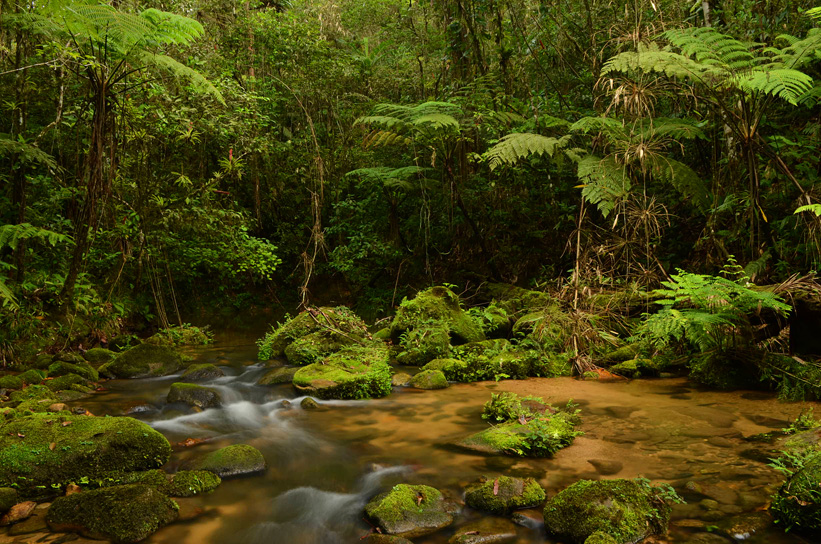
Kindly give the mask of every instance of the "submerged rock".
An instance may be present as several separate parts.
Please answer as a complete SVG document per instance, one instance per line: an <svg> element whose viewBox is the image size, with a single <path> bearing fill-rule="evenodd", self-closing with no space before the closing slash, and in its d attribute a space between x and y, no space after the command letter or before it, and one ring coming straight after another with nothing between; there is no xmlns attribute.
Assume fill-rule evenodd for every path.
<svg viewBox="0 0 821 544"><path fill-rule="evenodd" d="M294 376L299 369L298 367L277 367L266 372L257 382L258 385L273 385L293 382Z"/></svg>
<svg viewBox="0 0 821 544"><path fill-rule="evenodd" d="M182 373L181 379L188 382L209 380L225 376L223 371L218 367L209 363L205 364L197 364L189 366L183 374Z"/></svg>
<svg viewBox="0 0 821 544"><path fill-rule="evenodd" d="M483 478L469 486L465 493L465 501L467 505L475 509L495 514L506 515L517 509L533 507L542 503L546 496L544 491L535 479L531 478L524 479L504 476L500 476L496 478Z"/></svg>
<svg viewBox="0 0 821 544"><path fill-rule="evenodd" d="M195 470L202 470L211 472L222 478L251 474L264 471L267 467L266 462L261 452L253 446L242 444L226 447L210 453L200 459L193 462L191 468Z"/></svg>
<svg viewBox="0 0 821 544"><path fill-rule="evenodd" d="M178 518L178 505L156 488L151 486L139 484L126 485L87 491L55 499L47 512L46 521L52 530L58 532L79 532L91 538L111 540L116 543L132 543L141 541L163 526Z"/></svg>
<svg viewBox="0 0 821 544"><path fill-rule="evenodd" d="M364 538L365 539L361 541L365 544L413 544L411 541L401 537L390 535L386 535L373 533Z"/></svg>
<svg viewBox="0 0 821 544"><path fill-rule="evenodd" d="M164 489L167 494L173 497L187 497L210 492L217 488L221 482L221 478L213 472L205 470L193 471L189 471L183 470L176 473L171 481L166 485Z"/></svg>
<svg viewBox="0 0 821 544"><path fill-rule="evenodd" d="M403 372L398 372L391 377L391 385L395 387L404 387L409 385L411 381L412 377L410 374Z"/></svg>
<svg viewBox="0 0 821 544"><path fill-rule="evenodd" d="M597 531L588 537L584 542L584 544L621 544L614 538L608 534L601 531Z"/></svg>
<svg viewBox="0 0 821 544"><path fill-rule="evenodd" d="M442 389L447 388L449 384L443 372L439 370L423 370L412 377L410 384L414 388L429 390Z"/></svg>
<svg viewBox="0 0 821 544"><path fill-rule="evenodd" d="M381 494L369 501L365 508L366 516L383 531L388 534L411 538L431 533L453 523L452 508L437 489L423 485L417 485L397 484L391 491Z"/></svg>
<svg viewBox="0 0 821 544"><path fill-rule="evenodd" d="M138 378L154 376L162 376L174 373L182 367L182 358L176 350L170 347L147 344L140 344L120 354L113 360L101 366L98 370L101 375L117 378Z"/></svg>
<svg viewBox="0 0 821 544"><path fill-rule="evenodd" d="M167 398L167 403L181 402L193 406L205 409L210 408L222 406L222 394L216 389L195 384L185 383L173 383L170 388Z"/></svg>
<svg viewBox="0 0 821 544"><path fill-rule="evenodd" d="M317 410L321 408L321 405L314 399L310 397L305 397L300 403L301 408L305 410Z"/></svg>
<svg viewBox="0 0 821 544"><path fill-rule="evenodd" d="M164 436L144 423L128 417L101 417L34 414L15 419L0 427L0 486L18 485L22 496L38 496L53 493L61 484L86 478L92 479L104 477L113 471L136 471L156 468L167 462L171 452L171 446Z"/></svg>
<svg viewBox="0 0 821 544"><path fill-rule="evenodd" d="M492 544L506 542L517 539L517 535L515 527L511 521L501 518L483 518L477 521L471 522L457 529L455 535L448 540L448 544Z"/></svg>
<svg viewBox="0 0 821 544"><path fill-rule="evenodd" d="M293 381L294 386L300 394L312 395L321 399L358 399L384 397L391 393L391 378L387 347L379 342L372 341L365 345L351 346L331 355L316 363L301 368L294 374Z"/></svg>
<svg viewBox="0 0 821 544"><path fill-rule="evenodd" d="M654 487L649 481L641 479L617 479L597 481L585 480L578 481L549 500L544 509L545 528L549 534L574 544L582 544L595 533L600 532L611 537L619 544L636 542L654 534L662 535L666 533L671 511L668 501L680 500L669 485Z"/></svg>

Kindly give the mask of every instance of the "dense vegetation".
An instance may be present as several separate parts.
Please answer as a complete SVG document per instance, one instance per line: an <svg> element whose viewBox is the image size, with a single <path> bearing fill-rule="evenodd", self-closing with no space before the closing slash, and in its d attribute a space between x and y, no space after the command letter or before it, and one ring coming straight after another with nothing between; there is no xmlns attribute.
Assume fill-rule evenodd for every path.
<svg viewBox="0 0 821 544"><path fill-rule="evenodd" d="M0 224L0 354L6 362L22 357L21 344L38 337L38 347L94 342L114 334L126 319L166 326L215 303L244 312L260 301L309 302L334 292L372 318L396 305L410 289L445 281L469 288L485 280L572 289L575 297L611 288L656 288L679 269L715 275L732 255L750 280L767 283L816 270L821 260L819 125L821 38L819 12L810 1L729 2L464 0L398 2L391 0L257 2L181 2L64 0L36 3L2 0L0 7Z"/></svg>

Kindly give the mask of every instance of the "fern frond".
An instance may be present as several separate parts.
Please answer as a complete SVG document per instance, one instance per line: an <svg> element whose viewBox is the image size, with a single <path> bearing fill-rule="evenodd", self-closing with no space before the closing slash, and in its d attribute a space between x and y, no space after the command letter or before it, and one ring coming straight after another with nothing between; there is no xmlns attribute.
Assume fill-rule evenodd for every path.
<svg viewBox="0 0 821 544"><path fill-rule="evenodd" d="M755 67L757 60L745 44L728 35L722 34L712 27L692 27L694 28L678 29L667 31L663 35L668 41L682 51L685 56L694 58L701 64L720 67L730 70L738 70Z"/></svg>
<svg viewBox="0 0 821 544"><path fill-rule="evenodd" d="M491 171L502 164L514 164L520 160L535 155L547 155L552 157L557 150L563 148L569 143L570 137L555 138L529 133L512 133L505 136L495 145L484 154L483 158L488 161Z"/></svg>
<svg viewBox="0 0 821 544"><path fill-rule="evenodd" d="M683 196L692 201L695 206L702 211L708 210L712 200L708 185L688 166L674 159L666 157L653 156L648 159L651 166L651 171L657 178L670 184Z"/></svg>
<svg viewBox="0 0 821 544"><path fill-rule="evenodd" d="M33 162L39 163L49 168L54 169L58 168L57 164L53 157L39 148L33 145L20 142L7 138L5 134L0 134L0 156L16 154L19 160L30 163Z"/></svg>
<svg viewBox="0 0 821 544"><path fill-rule="evenodd" d="M796 106L799 99L812 89L813 78L797 70L784 68L782 69L760 69L749 71L734 78L735 85L740 89L750 94L761 93L778 97Z"/></svg>
<svg viewBox="0 0 821 544"><path fill-rule="evenodd" d="M412 121L414 126L428 126L434 129L453 128L459 129L460 124L453 116L440 113L429 113L420 116Z"/></svg>
<svg viewBox="0 0 821 544"><path fill-rule="evenodd" d="M396 188L406 190L417 188L426 181L425 173L432 169L416 166L409 166L397 168L383 167L375 167L363 168L351 171L344 175L347 177L357 177L368 182L377 183L389 188ZM418 182L416 184L412 183L414 181Z"/></svg>
<svg viewBox="0 0 821 544"><path fill-rule="evenodd" d="M578 162L577 177L582 183L582 195L586 201L596 206L605 217L609 216L618 200L627 196L631 188L630 180L623 166L619 164L611 157L601 159L593 155L589 155Z"/></svg>
<svg viewBox="0 0 821 544"><path fill-rule="evenodd" d="M622 122L613 118L602 116L589 116L581 118L569 127L570 131L586 134L593 132L603 132L613 134L626 134Z"/></svg>
<svg viewBox="0 0 821 544"><path fill-rule="evenodd" d="M398 132L387 130L374 130L365 136L362 144L366 147L377 147L393 145L408 145L412 143L412 139Z"/></svg>
<svg viewBox="0 0 821 544"><path fill-rule="evenodd" d="M655 72L663 74L669 77L703 79L708 74L716 70L710 66L693 60L683 55L669 51L659 49L657 44L652 43L648 45L639 45L638 50L634 52L623 52L611 58L603 65L602 72L603 76L618 72L626 73L637 72L651 73Z"/></svg>
<svg viewBox="0 0 821 544"><path fill-rule="evenodd" d="M0 276L0 299L2 302L2 307L10 307L11 309L15 309L20 308L16 298L13 293L8 287L5 283L4 278Z"/></svg>
<svg viewBox="0 0 821 544"><path fill-rule="evenodd" d="M199 72L166 55L145 53L140 56L141 61L147 65L152 65L167 72L177 78L187 80L195 91L201 94L211 95L222 104L225 104L224 98L218 89L203 75Z"/></svg>
<svg viewBox="0 0 821 544"><path fill-rule="evenodd" d="M656 136L669 137L678 140L692 140L699 139L704 140L708 139L707 135L702 128L703 124L693 119L658 117L650 120L650 122L645 128L644 133L645 139Z"/></svg>
<svg viewBox="0 0 821 544"><path fill-rule="evenodd" d="M23 223L19 224L7 224L0 227L0 249L8 247L14 251L21 240L36 239L46 242L53 247L62 242L73 242L71 237L54 231L34 226L28 223Z"/></svg>

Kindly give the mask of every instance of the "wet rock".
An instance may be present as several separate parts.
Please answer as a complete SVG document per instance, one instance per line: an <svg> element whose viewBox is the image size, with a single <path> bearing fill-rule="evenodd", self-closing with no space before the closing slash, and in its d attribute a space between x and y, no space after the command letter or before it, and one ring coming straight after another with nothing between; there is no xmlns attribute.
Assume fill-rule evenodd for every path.
<svg viewBox="0 0 821 544"><path fill-rule="evenodd" d="M301 408L305 410L317 410L321 408L321 405L314 399L310 397L305 397L300 403Z"/></svg>
<svg viewBox="0 0 821 544"><path fill-rule="evenodd" d="M13 505L0 519L0 526L6 526L17 523L26 519L31 516L37 504L35 501L26 501Z"/></svg>
<svg viewBox="0 0 821 544"><path fill-rule="evenodd" d="M583 544L588 537L599 531L611 536L619 543L636 542L650 535L666 533L672 507L662 497L676 497L670 486L653 487L647 480L616 479L595 481L585 480L578 481L549 500L544 509L545 527L549 534L576 544Z"/></svg>
<svg viewBox="0 0 821 544"><path fill-rule="evenodd" d="M212 472L221 478L250 474L264 471L267 465L262 453L257 449L249 445L240 444L226 447L208 454L202 458L193 462L191 468L195 470L204 470Z"/></svg>
<svg viewBox="0 0 821 544"><path fill-rule="evenodd" d="M751 539L754 535L763 533L766 529L772 525L772 520L769 515L763 512L744 514L733 518L720 524L722 533L737 541Z"/></svg>
<svg viewBox="0 0 821 544"><path fill-rule="evenodd" d="M196 364L188 367L181 377L182 381L190 382L210 380L225 376L224 372L216 366L212 364Z"/></svg>
<svg viewBox="0 0 821 544"><path fill-rule="evenodd" d="M448 544L493 544L503 542L507 542L516 539L517 535L515 526L511 521L501 518L483 518L477 521L468 523L457 529L455 534L448 540Z"/></svg>
<svg viewBox="0 0 821 544"><path fill-rule="evenodd" d="M137 378L168 375L177 371L182 365L182 359L178 352L172 347L144 344L140 344L120 354L113 360L101 366L98 370L101 375L116 378Z"/></svg>
<svg viewBox="0 0 821 544"><path fill-rule="evenodd" d="M544 519L541 511L533 509L528 509L524 510L515 511L511 516L511 520L518 525L534 530L541 530L544 525Z"/></svg>
<svg viewBox="0 0 821 544"><path fill-rule="evenodd" d="M384 397L391 393L391 376L387 346L380 342L370 342L365 345L359 345L348 347L325 358L319 363L315 363L301 368L294 374L293 385L298 392L324 399L356 399Z"/></svg>
<svg viewBox="0 0 821 544"><path fill-rule="evenodd" d="M394 387L404 387L409 385L411 381L412 377L409 373L400 372L393 375L391 379L391 385Z"/></svg>
<svg viewBox="0 0 821 544"><path fill-rule="evenodd" d="M730 544L731 541L721 536L716 534L703 532L704 533L699 533L690 537L684 541L684 544Z"/></svg>
<svg viewBox="0 0 821 544"><path fill-rule="evenodd" d="M18 501L18 494L16 489L8 487L0 487L0 513L5 513L15 505Z"/></svg>
<svg viewBox="0 0 821 544"><path fill-rule="evenodd" d="M735 504L738 498L737 493L733 490L719 485L709 484L701 482L689 481L686 485L687 490L695 492L715 500L723 504Z"/></svg>
<svg viewBox="0 0 821 544"><path fill-rule="evenodd" d="M537 506L545 500L545 493L541 486L532 478L523 479L504 476L493 478L483 478L467 487L465 494L465 503L475 509L501 515L505 515L517 509Z"/></svg>
<svg viewBox="0 0 821 544"><path fill-rule="evenodd" d="M84 477L94 479L103 477L112 471L134 471L155 468L167 462L172 449L165 437L144 423L128 417L98 417L43 414L34 414L15 419L0 427L0 485L18 485L22 496L27 497L47 495L54 492L52 485L75 481Z"/></svg>
<svg viewBox="0 0 821 544"><path fill-rule="evenodd" d="M58 412L63 411L68 409L67 405L64 403L53 403L48 406L47 409L48 412Z"/></svg>
<svg viewBox="0 0 821 544"><path fill-rule="evenodd" d="M258 385L272 385L288 383L292 382L295 374L299 368L297 367L277 367L266 372L257 382Z"/></svg>
<svg viewBox="0 0 821 544"><path fill-rule="evenodd" d="M11 526L8 532L9 536L16 536L48 531L48 527L46 523L44 514L37 515L35 511L31 516L24 520Z"/></svg>
<svg viewBox="0 0 821 544"><path fill-rule="evenodd" d="M632 378L651 377L658 376L659 372L659 368L652 359L646 359L632 359L615 364L608 369L611 373L628 378Z"/></svg>
<svg viewBox="0 0 821 544"><path fill-rule="evenodd" d="M483 454L501 454L528 457L549 457L560 449L570 445L578 434L575 430L576 419L575 415L559 412L558 413L535 418L523 424L518 421L510 421L497 425L456 442L454 446Z"/></svg>
<svg viewBox="0 0 821 544"><path fill-rule="evenodd" d="M93 348L86 351L83 355L84 359L93 365L98 366L108 362L118 355L113 351L103 348Z"/></svg>
<svg viewBox="0 0 821 544"><path fill-rule="evenodd" d="M734 446L734 442L726 438L718 436L715 436L708 439L707 442L712 445L717 447L726 448L731 448Z"/></svg>
<svg viewBox="0 0 821 544"><path fill-rule="evenodd" d="M424 370L414 375L411 381L411 386L420 389L430 390L443 389L448 387L448 382L443 372L438 370Z"/></svg>
<svg viewBox="0 0 821 544"><path fill-rule="evenodd" d="M171 385L167 398L167 403L174 403L179 402L204 409L222 406L222 394L216 389L188 383L175 383Z"/></svg>
<svg viewBox="0 0 821 544"><path fill-rule="evenodd" d="M592 459L587 461L597 470L598 474L605 476L617 474L623 469L623 464L619 461L604 459Z"/></svg>
<svg viewBox="0 0 821 544"><path fill-rule="evenodd" d="M366 516L385 533L410 538L429 534L453 523L452 507L447 503L439 490L425 485L416 485L398 484L390 491L379 495L368 502L365 508Z"/></svg>
<svg viewBox="0 0 821 544"><path fill-rule="evenodd" d="M196 471L187 471L183 470L176 473L170 482L165 486L164 490L170 497L189 497L200 494L209 493L218 487L221 482L221 478L212 472L204 470Z"/></svg>
<svg viewBox="0 0 821 544"><path fill-rule="evenodd" d="M75 374L81 376L87 380L93 382L99 380L98 372L87 362L83 360L81 362L77 363L56 362L49 366L48 371L48 376L54 378L71 374Z"/></svg>
<svg viewBox="0 0 821 544"><path fill-rule="evenodd" d="M178 518L178 505L154 487L138 484L131 484L94 490L55 499L48 511L46 521L52 530L58 532L79 532L91 538L107 539L117 543L129 543L138 542L146 538L161 527Z"/></svg>
<svg viewBox="0 0 821 544"><path fill-rule="evenodd" d="M448 381L466 382L473 381L476 377L471 366L466 362L458 359L450 358L437 358L429 362L422 367L422 371L431 370L435 370L442 371Z"/></svg>
<svg viewBox="0 0 821 544"><path fill-rule="evenodd" d="M365 544L413 544L411 541L401 537L391 535L387 535L377 534L373 533L366 537L365 539L361 541Z"/></svg>

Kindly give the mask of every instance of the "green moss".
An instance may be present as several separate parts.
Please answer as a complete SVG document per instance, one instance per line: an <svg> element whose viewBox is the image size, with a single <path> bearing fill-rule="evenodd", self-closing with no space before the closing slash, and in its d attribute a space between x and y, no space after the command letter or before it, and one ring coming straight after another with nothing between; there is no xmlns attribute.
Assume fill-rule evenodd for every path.
<svg viewBox="0 0 821 544"><path fill-rule="evenodd" d="M144 423L128 417L105 417L71 416L52 414L36 414L14 419L0 427L0 485L16 485L28 495L47 495L64 483L102 477L113 471L135 471L155 468L165 463L170 456L171 448L165 437Z"/></svg>
<svg viewBox="0 0 821 544"><path fill-rule="evenodd" d="M202 328L185 323L179 326L174 326L162 329L152 336L145 340L146 343L163 346L173 347L178 346L199 346L209 344L213 342L213 334L207 326Z"/></svg>
<svg viewBox="0 0 821 544"><path fill-rule="evenodd" d="M609 371L615 374L629 378L636 378L657 376L659 371L653 360L649 359L632 359L610 366Z"/></svg>
<svg viewBox="0 0 821 544"><path fill-rule="evenodd" d="M365 508L366 516L386 533L408 537L420 536L434 531L451 523L453 518L446 510L442 494L437 489L423 485L398 484L388 492L377 496L368 503Z"/></svg>
<svg viewBox="0 0 821 544"><path fill-rule="evenodd" d="M636 358L640 350L640 343L633 343L618 348L608 353L600 358L595 362L601 366L608 367L614 364L630 360Z"/></svg>
<svg viewBox="0 0 821 544"><path fill-rule="evenodd" d="M818 486L821 481L821 454L811 452L808 457L811 461L801 464L795 472L791 474L772 498L771 511L776 520L783 525L784 529L809 534L818 534L821 530L821 491Z"/></svg>
<svg viewBox="0 0 821 544"><path fill-rule="evenodd" d="M220 477L209 471L180 471L175 474L172 480L165 489L170 496L177 497L187 497L210 492L220 485L221 481Z"/></svg>
<svg viewBox="0 0 821 544"><path fill-rule="evenodd" d="M274 368L266 372L257 382L258 385L272 385L288 383L293 383L294 376L299 368L293 367L280 367L278 368Z"/></svg>
<svg viewBox="0 0 821 544"><path fill-rule="evenodd" d="M388 342L391 338L390 327L385 327L379 330L372 334L373 339Z"/></svg>
<svg viewBox="0 0 821 544"><path fill-rule="evenodd" d="M622 544L616 540L608 534L601 531L597 531L588 537L584 542L584 544Z"/></svg>
<svg viewBox="0 0 821 544"><path fill-rule="evenodd" d="M17 376L8 375L0 377L0 389L21 389L24 385L23 381Z"/></svg>
<svg viewBox="0 0 821 544"><path fill-rule="evenodd" d="M173 348L148 344L140 344L120 354L113 360L103 365L99 369L100 374L118 378L133 378L168 375L177 371L182 365L182 358Z"/></svg>
<svg viewBox="0 0 821 544"><path fill-rule="evenodd" d="M614 538L616 542L635 542L653 534L665 534L671 511L668 501L674 502L681 501L669 485L652 486L649 481L641 479L630 480L617 479L597 481L583 480L575 483L549 500L544 509L545 526L549 534L576 544L583 544L587 538L598 532L602 532Z"/></svg>
<svg viewBox="0 0 821 544"><path fill-rule="evenodd" d="M54 361L54 356L49 354L39 354L35 359L31 367L35 369L46 370Z"/></svg>
<svg viewBox="0 0 821 544"><path fill-rule="evenodd" d="M182 381L193 381L208 380L224 376L224 372L216 366L208 363L198 364L190 365L181 376Z"/></svg>
<svg viewBox="0 0 821 544"><path fill-rule="evenodd" d="M87 491L55 499L47 513L46 521L54 531L74 531L81 527L83 533L94 537L108 539L116 543L129 543L141 541L161 527L175 520L178 516L178 505L157 489L148 485L133 484Z"/></svg>
<svg viewBox="0 0 821 544"><path fill-rule="evenodd" d="M257 342L259 349L259 359L264 361L283 356L287 347L296 340L312 333L332 329L350 337L361 339L367 337L367 329L363 321L349 309L345 307L321 307L303 311L295 317L278 325Z"/></svg>
<svg viewBox="0 0 821 544"><path fill-rule="evenodd" d="M497 306L502 309L510 315L521 315L544 307L554 303L553 299L546 293L539 291L529 290L509 284L493 283L487 283L482 285L480 290L480 294L486 301L494 301Z"/></svg>
<svg viewBox="0 0 821 544"><path fill-rule="evenodd" d="M514 324L513 333L515 338L525 338L539 345L544 352L563 352L569 339L573 324L571 319L562 311L558 305L553 304L545 307L538 311L529 313L523 316Z"/></svg>
<svg viewBox="0 0 821 544"><path fill-rule="evenodd" d="M512 321L511 317L506 310L494 302L485 307L481 307L471 308L468 312L471 317L479 323L486 337L491 338L504 338L508 336L511 331L512 325Z"/></svg>
<svg viewBox="0 0 821 544"><path fill-rule="evenodd" d="M574 429L578 419L575 415L562 412L536 417L523 424L518 421L510 421L496 425L457 442L458 446L478 452L494 454L503 454L526 457L550 457L558 450L571 444L576 436L582 434Z"/></svg>
<svg viewBox="0 0 821 544"><path fill-rule="evenodd" d="M458 359L448 358L435 359L426 364L422 369L423 371L430 370L438 370L443 372L448 381L468 382L472 376L472 372L470 366L465 362Z"/></svg>
<svg viewBox="0 0 821 544"><path fill-rule="evenodd" d="M108 362L116 357L116 353L108 349L102 348L91 348L84 353L83 356L91 365L98 366Z"/></svg>
<svg viewBox="0 0 821 544"><path fill-rule="evenodd" d="M355 336L347 337L329 330L324 329L306 335L294 340L284 350L284 355L290 364L302 366L314 363L331 354L347 346L359 343L359 340Z"/></svg>
<svg viewBox="0 0 821 544"><path fill-rule="evenodd" d="M410 382L413 387L420 389L432 390L439 389L443 389L448 387L448 382L443 372L439 370L424 370L414 375Z"/></svg>
<svg viewBox="0 0 821 544"><path fill-rule="evenodd" d="M267 465L262 453L257 449L249 445L240 444L226 447L208 454L202 458L192 463L191 468L197 471L209 471L222 478L254 473L264 471Z"/></svg>
<svg viewBox="0 0 821 544"><path fill-rule="evenodd" d="M195 384L178 382L171 385L167 399L167 403L174 403L179 402L205 409L220 406L222 403L222 394L216 389Z"/></svg>
<svg viewBox="0 0 821 544"><path fill-rule="evenodd" d="M12 488L6 487L0 487L0 513L4 513L7 511L18 502L18 495L17 490Z"/></svg>
<svg viewBox="0 0 821 544"><path fill-rule="evenodd" d="M109 348L115 352L123 352L141 343L140 339L135 334L122 334L117 336L109 342Z"/></svg>
<svg viewBox="0 0 821 544"><path fill-rule="evenodd" d="M80 385L86 388L88 381L84 378L76 374L67 374L48 381L44 384L52 391L58 391L70 389L75 385Z"/></svg>
<svg viewBox="0 0 821 544"><path fill-rule="evenodd" d="M427 323L416 328L407 331L400 336L399 344L400 349L396 357L397 364L409 366L421 366L434 359L448 356L450 349L450 336L448 328L443 323Z"/></svg>
<svg viewBox="0 0 821 544"><path fill-rule="evenodd" d="M479 482L472 484L466 489L465 502L474 509L501 515L507 515L516 509L533 507L542 503L546 496L543 488L532 478L523 479L500 476L496 478L482 478Z"/></svg>
<svg viewBox="0 0 821 544"><path fill-rule="evenodd" d="M296 389L302 393L325 399L333 398L346 399L377 398L391 393L391 377L387 347L379 342L372 342L364 346L351 346L329 356L321 361L301 368L294 374L293 383Z"/></svg>
<svg viewBox="0 0 821 544"><path fill-rule="evenodd" d="M52 399L56 399L55 394L47 387L43 385L31 385L21 391L15 391L10 394L10 399L13 401L19 401L21 402L31 400Z"/></svg>
<svg viewBox="0 0 821 544"><path fill-rule="evenodd" d="M539 416L545 413L555 413L557 410L551 407L540 397L531 396L523 397L511 392L491 393L491 399L483 406L482 419L494 423L518 420L520 418L530 418Z"/></svg>
<svg viewBox="0 0 821 544"><path fill-rule="evenodd" d="M35 384L40 384L46 376L46 372L36 369L30 369L22 373L17 376L23 383L28 385Z"/></svg>
<svg viewBox="0 0 821 544"><path fill-rule="evenodd" d="M60 352L53 357L53 362L62 362L74 364L81 364L86 362L84 358L80 354L71 352Z"/></svg>

